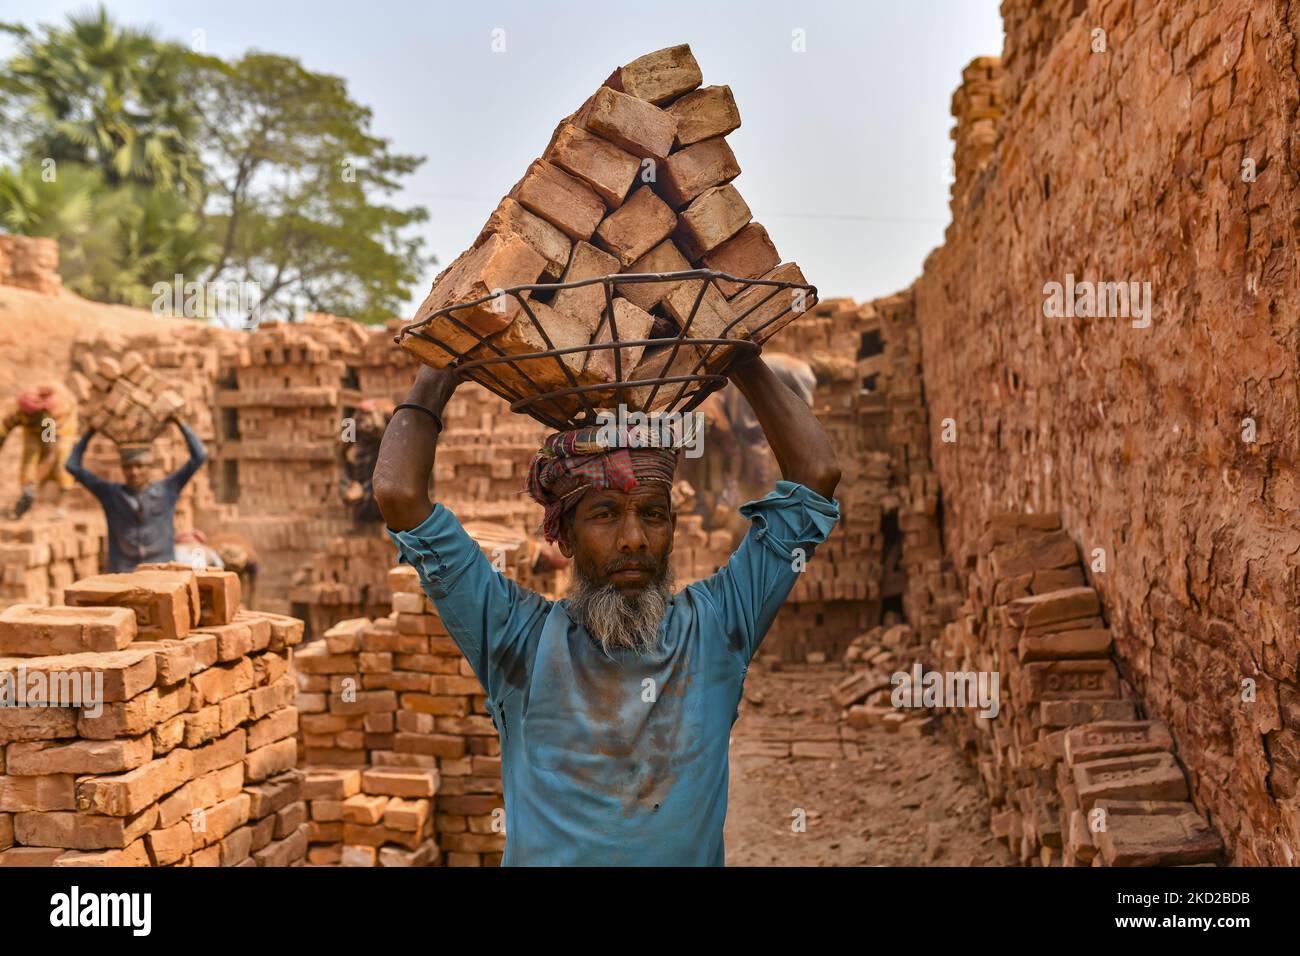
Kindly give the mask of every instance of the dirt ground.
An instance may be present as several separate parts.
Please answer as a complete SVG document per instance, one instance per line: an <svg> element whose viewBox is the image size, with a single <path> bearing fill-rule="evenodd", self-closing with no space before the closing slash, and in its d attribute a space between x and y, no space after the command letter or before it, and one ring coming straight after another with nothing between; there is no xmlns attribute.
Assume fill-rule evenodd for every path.
<svg viewBox="0 0 1300 956"><path fill-rule="evenodd" d="M732 733L730 795L725 833L727 866L1010 866L1010 853L989 834L989 805L976 772L964 762L946 735L906 738L877 727L857 732L840 723L829 689L847 672L837 665L763 665L759 659L750 668L739 718Z"/></svg>

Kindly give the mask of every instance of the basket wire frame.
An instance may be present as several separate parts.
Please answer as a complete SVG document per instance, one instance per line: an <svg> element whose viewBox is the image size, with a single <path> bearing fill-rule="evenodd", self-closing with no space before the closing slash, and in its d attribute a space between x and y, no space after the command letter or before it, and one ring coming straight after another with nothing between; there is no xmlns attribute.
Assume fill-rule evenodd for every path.
<svg viewBox="0 0 1300 956"><path fill-rule="evenodd" d="M657 411L687 413L728 382L724 371L740 358L759 354L763 347L757 339L763 330L785 318L794 308L789 303L741 338L727 337L730 330L785 289L805 289L811 302L816 300L815 286L783 280L743 278L706 268L665 273L620 273L567 282L523 284L438 309L423 319L404 325L393 339L399 343L409 335L435 346L452 358L448 365L508 402L512 412L522 412L556 430L597 424L599 414L591 393L614 394L614 401L600 399L599 406L618 405L627 390L650 388L645 400L628 411L649 411L662 387L678 386L675 396ZM677 335L652 339L620 340L613 308L614 285L673 282L702 280L689 313ZM602 284L606 304L592 339L608 326L611 341L557 348L523 293L550 293L597 284ZM503 297L513 296L547 348L545 350L511 355L453 314ZM688 337L707 289L711 286L721 295L716 280L734 283L746 290L753 285L769 286L772 290L727 324L716 338ZM661 371L671 371L682 345L700 346L700 355L688 373L625 381L622 349L632 346L666 346L670 348ZM614 381L582 385L562 357L574 353L587 353L613 348ZM536 381L521 364L547 359L555 361L570 387L548 390ZM430 333L430 325L441 318L478 342L468 352L454 348ZM517 381L526 383L531 392L523 392L493 371L507 365ZM721 346L731 350L721 365L709 370L709 360ZM582 408L575 413L573 405L559 400L576 396Z"/></svg>

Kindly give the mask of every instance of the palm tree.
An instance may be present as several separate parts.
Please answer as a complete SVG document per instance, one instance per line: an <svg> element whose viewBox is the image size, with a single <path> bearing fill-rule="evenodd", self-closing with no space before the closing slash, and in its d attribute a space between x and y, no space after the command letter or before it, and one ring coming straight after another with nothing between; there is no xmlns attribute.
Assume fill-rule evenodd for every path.
<svg viewBox="0 0 1300 956"><path fill-rule="evenodd" d="M22 33L23 47L9 65L9 87L25 94L44 132L31 146L32 158L82 163L99 168L108 184L145 183L198 196L202 188L202 164L193 147L196 117L186 86L186 74L195 56L178 45L157 40L150 30L117 25L102 6L94 13L69 16L67 28L45 26L40 39Z"/></svg>

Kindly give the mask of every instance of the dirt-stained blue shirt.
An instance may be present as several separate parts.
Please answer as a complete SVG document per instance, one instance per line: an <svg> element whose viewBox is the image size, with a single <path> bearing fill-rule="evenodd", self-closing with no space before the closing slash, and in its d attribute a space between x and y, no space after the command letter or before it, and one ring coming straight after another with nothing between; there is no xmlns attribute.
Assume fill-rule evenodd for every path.
<svg viewBox="0 0 1300 956"><path fill-rule="evenodd" d="M800 484L778 480L776 490L740 509L752 525L740 546L717 574L685 587L671 599L656 647L641 654L626 650L604 651L567 613L568 600L550 601L499 574L449 510L440 504L416 529L390 533L404 562L413 566L447 629L469 661L485 690L488 709L500 736L506 819L505 865L723 865L729 766L728 745L749 664L806 561L839 520L839 506Z"/></svg>

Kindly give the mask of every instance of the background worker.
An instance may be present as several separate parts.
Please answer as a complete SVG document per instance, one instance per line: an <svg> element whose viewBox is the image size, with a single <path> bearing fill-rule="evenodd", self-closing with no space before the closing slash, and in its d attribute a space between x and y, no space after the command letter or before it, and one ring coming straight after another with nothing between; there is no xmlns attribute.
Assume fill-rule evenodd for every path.
<svg viewBox="0 0 1300 956"><path fill-rule="evenodd" d="M190 428L173 418L183 435L190 453L190 459L176 471L159 480L152 480L155 459L151 445L120 445L121 463L125 479L123 483L109 481L89 471L82 463L85 450L95 430L90 428L75 445L65 468L99 500L107 519L109 547L107 572L113 573L130 572L140 564L174 561L176 554L174 524L176 507L181 491L207 459L207 452L201 440Z"/></svg>
<svg viewBox="0 0 1300 956"><path fill-rule="evenodd" d="M13 518L22 517L34 504L39 487L46 483L53 483L58 490L58 504L62 504L66 491L73 486L73 478L63 467L71 452L78 426L76 400L67 388L57 383L40 383L18 395L10 413L0 421L0 446L14 429L21 429L23 437L22 458L20 477L21 493L11 512Z"/></svg>

